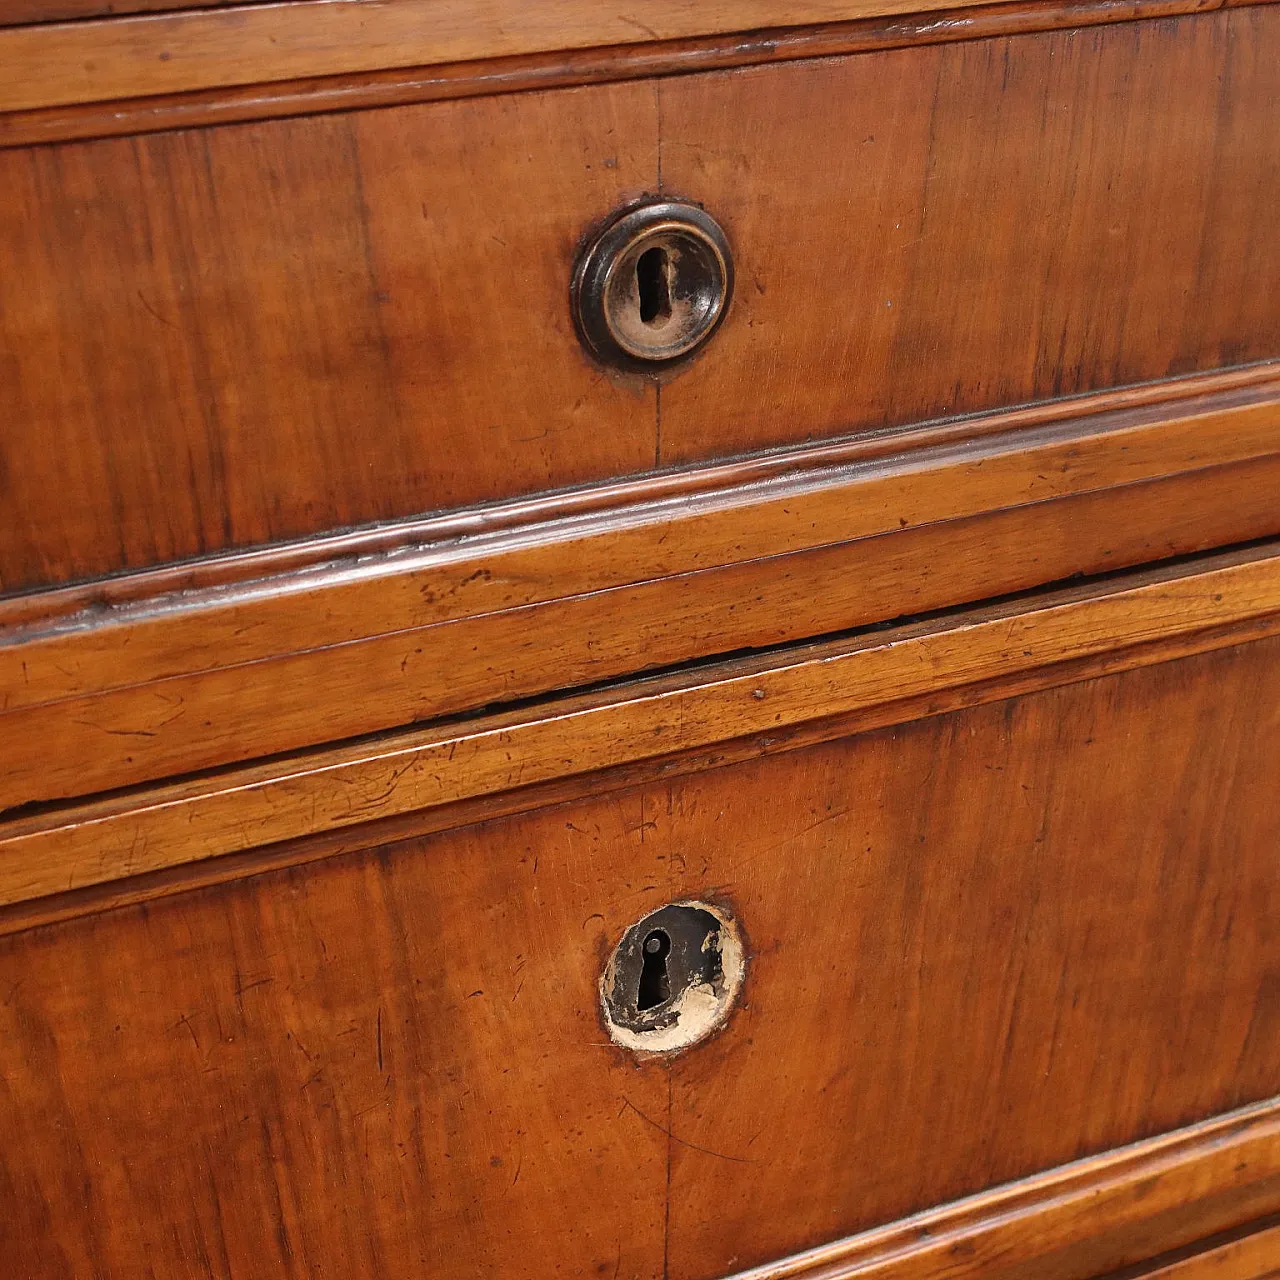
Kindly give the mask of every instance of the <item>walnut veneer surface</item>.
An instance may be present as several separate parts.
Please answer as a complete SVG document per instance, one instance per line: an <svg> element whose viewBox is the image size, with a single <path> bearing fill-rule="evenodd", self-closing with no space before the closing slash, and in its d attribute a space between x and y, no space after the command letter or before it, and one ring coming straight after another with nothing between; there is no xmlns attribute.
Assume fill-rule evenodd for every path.
<svg viewBox="0 0 1280 1280"><path fill-rule="evenodd" d="M1275 856L1280 830L1280 7L1151 0L975 6L716 4L298 3L212 6L0 3L0 1193L0 1260L14 1277L396 1276L741 1280L1259 1280L1280 1271L1280 1016ZM650 375L600 366L576 337L569 284L582 244L620 208L659 195L701 204L726 231L738 282L724 325L689 362ZM736 919L746 953L742 992L709 1038L677 1054L633 1053L610 1037L599 986L615 946L653 908L697 899Z"/></svg>

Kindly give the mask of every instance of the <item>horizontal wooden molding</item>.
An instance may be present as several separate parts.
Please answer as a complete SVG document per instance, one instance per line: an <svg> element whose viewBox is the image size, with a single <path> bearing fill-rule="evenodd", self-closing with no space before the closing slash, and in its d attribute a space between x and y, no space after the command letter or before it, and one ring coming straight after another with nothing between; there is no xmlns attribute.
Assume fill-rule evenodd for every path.
<svg viewBox="0 0 1280 1280"><path fill-rule="evenodd" d="M726 4L652 0L635 8L603 7L592 0L561 0L536 5L460 0L444 5L432 0L297 0L287 3L11 28L0 31L0 63L14 71L0 90L1 111L402 67L423 66L560 50L684 39L733 31L848 20L919 10L920 0L739 0Z"/></svg>
<svg viewBox="0 0 1280 1280"><path fill-rule="evenodd" d="M1243 1226L1280 1210L1280 1101L1273 1099L1214 1119L1004 1186L778 1262L737 1274L732 1280L1019 1280L1084 1280L1149 1260L1154 1239L1160 1251ZM1226 1270L1228 1265L1279 1261L1274 1231L1215 1249L1217 1269L1199 1267L1195 1258L1140 1274L1189 1280L1201 1275L1247 1280L1269 1274L1264 1270Z"/></svg>
<svg viewBox="0 0 1280 1280"><path fill-rule="evenodd" d="M758 735L767 740L796 726L900 703L908 719L921 711L910 700L1029 672L1051 685L1055 666L1110 654L1112 670L1126 669L1280 632L1280 547L1274 543L891 629L707 667L483 717L265 763L13 819L0 829L0 902L10 904L465 800Z"/></svg>
<svg viewBox="0 0 1280 1280"><path fill-rule="evenodd" d="M787 60L1196 13L1225 7L1224 0L1034 0L1030 3L931 6L918 0L868 0L791 5L772 2L688 5L671 0L628 14L578 0L551 5L441 5L424 0L299 0L285 4L262 4L0 29L0 64L21 70L0 87L0 146L15 146L243 121L676 74Z"/></svg>
<svg viewBox="0 0 1280 1280"><path fill-rule="evenodd" d="M1280 534L1280 395L1275 381L1252 375L1208 393L1019 426L1016 413L951 424L909 439L856 441L566 498L564 508L516 507L539 518L504 522L500 511L442 522L436 541L362 556L357 539L344 557L264 577L219 582L214 564L205 583L131 600L128 579L105 589L105 603L65 612L76 591L13 601L0 650L0 807L63 799L302 748L710 656L791 642L1045 585L1051 582ZM144 583L175 585L163 574L141 576Z"/></svg>
<svg viewBox="0 0 1280 1280"><path fill-rule="evenodd" d="M118 17L160 11L168 11L229 5L236 0L199 0L198 5L191 0L79 0L0 0L0 27L110 17ZM240 0L240 3L278 3L280 0Z"/></svg>
<svg viewBox="0 0 1280 1280"><path fill-rule="evenodd" d="M1203 414L1207 398L1246 392L1247 402L1280 400L1280 359L887 430L878 430L831 441L767 451L752 456L386 524L132 572L118 576L0 598L0 643L48 630L91 627L106 616L123 617L119 605L140 605L145 613L167 600L194 603L205 589L259 583L304 569L334 569L485 535L513 533L661 501L713 495L797 475L883 462L902 454L1044 427L1080 430L1087 420L1108 422L1104 415L1150 410L1163 417L1176 418L1188 400L1192 414Z"/></svg>
<svg viewBox="0 0 1280 1280"><path fill-rule="evenodd" d="M1280 1273L1280 1226L1272 1224L1257 1224L1257 1229L1243 1233L1232 1239L1214 1243L1207 1248L1185 1251L1184 1256L1159 1260L1150 1266L1113 1276L1108 1280L1268 1280Z"/></svg>
<svg viewBox="0 0 1280 1280"><path fill-rule="evenodd" d="M1094 653L1041 668L1005 671L987 680L866 706L849 712L620 765L594 768L492 794L472 796L431 808L389 813L364 822L193 862L183 862L42 897L0 905L0 936L55 922L98 913L280 869L301 866L330 858L580 799L599 796L859 734L1126 671L1141 666L1182 659L1273 637L1279 628L1275 616L1264 616L1123 650Z"/></svg>

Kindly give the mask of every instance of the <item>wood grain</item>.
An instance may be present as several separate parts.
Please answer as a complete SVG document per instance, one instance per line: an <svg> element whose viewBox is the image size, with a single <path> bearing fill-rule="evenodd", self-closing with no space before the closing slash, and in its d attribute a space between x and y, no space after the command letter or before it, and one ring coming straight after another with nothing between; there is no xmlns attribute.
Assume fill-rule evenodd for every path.
<svg viewBox="0 0 1280 1280"><path fill-rule="evenodd" d="M12 591L638 473L655 465L696 461L1274 357L1280 351L1272 209L1279 184L1274 83L1280 15L1273 7L655 81L2 152L0 180L15 195L0 208L2 346L10 353L0 401L5 420L0 584ZM705 203L726 221L746 286L706 355L660 390L607 380L584 360L571 330L565 293L577 238L616 204L660 185ZM795 169L816 150L830 158L819 174ZM906 85L938 89L906 101Z"/></svg>
<svg viewBox="0 0 1280 1280"><path fill-rule="evenodd" d="M658 784L29 932L0 942L0 1026L14 1051L0 1087L3 1251L22 1275L165 1272L380 1275L415 1267L436 1276L675 1275L704 1280L1185 1124L1276 1093L1280 1024L1268 943L1276 908L1274 779L1280 650L1272 639ZM955 1210L931 1260L950 1254L958 1276L1030 1276L1076 1280L1276 1211L1280 1195L1274 1107L1041 1181L1017 1213ZM595 1020L595 984L605 949L649 906L694 894L733 905L752 945L746 999L719 1038L671 1063L633 1063L607 1044ZM884 1276L929 1276L929 1240L906 1223L917 1259ZM987 1208L1006 1211L1021 1188L1001 1191Z"/></svg>
<svg viewBox="0 0 1280 1280"><path fill-rule="evenodd" d="M1277 1091L1276 1063L1261 1046L1280 1033L1273 960L1274 854L1280 827L1274 784L1280 746L1280 647L1271 639L1256 646L1160 665L1090 686L1074 686L817 749L653 790L638 809L650 858L672 856L671 896L722 895L738 907L755 956L747 1004L722 1040L679 1064L672 1111L670 1273L701 1280L860 1228L1029 1172L1012 1153L1024 1141L1052 1144L1057 1164ZM1043 1238L1035 1265L1012 1266L993 1240L990 1274L1056 1280L1103 1271L1196 1237L1179 1233L1180 1203L1171 1196L1141 1242L1109 1240L1106 1221L1089 1221L1090 1266L1074 1265Z"/></svg>
<svg viewBox="0 0 1280 1280"><path fill-rule="evenodd" d="M618 1113L622 1096L644 1115L660 1115L668 1096L665 1076L602 1052L593 1003L580 994L596 967L592 932L580 924L596 907L596 879L550 903L515 893L513 881L494 899L496 865L477 848L458 872L420 860L411 883L378 857L341 884L284 883L244 914L226 904L200 904L191 928L175 914L142 925L139 950L110 924L87 946L28 935L0 961L6 976L0 1022L34 1074L0 1080L2 1214L0 1249L12 1274L27 1277L138 1274L230 1276L549 1275L568 1256L579 1274L659 1277L662 1269L662 1203L635 1190L663 1184L667 1140L633 1112ZM49 960L84 998L99 988L101 1017L72 1031L18 971ZM572 1241L563 1237L572 1205Z"/></svg>
<svg viewBox="0 0 1280 1280"><path fill-rule="evenodd" d="M1255 1205L1269 1203L1277 1143L1275 1099L1158 1138L1137 1143L935 1209L899 1222L736 1274L732 1280L933 1280L942 1273L950 1280L1001 1280L1039 1276L1078 1280L1150 1248L1152 1238L1187 1239L1210 1223L1239 1238L1217 1246L1179 1248L1177 1262L1134 1263L1106 1279L1266 1280L1266 1263L1275 1263L1277 1238L1273 1227L1251 1232L1234 1224ZM1241 1176L1248 1188L1243 1204L1235 1196ZM1216 1196L1208 1187L1225 1193L1217 1206L1209 1208ZM1227 1211L1215 1220L1214 1209Z"/></svg>
<svg viewBox="0 0 1280 1280"><path fill-rule="evenodd" d="M656 154L656 105L648 88L602 86L582 95L535 95L1 154L0 240L8 266L0 282L0 346L7 361L0 402L8 428L0 452L0 491L8 517L0 528L0 582L7 591L620 474L651 467L654 445L653 389L610 386L581 354L567 312L567 281L583 225L651 184Z"/></svg>
<svg viewBox="0 0 1280 1280"><path fill-rule="evenodd" d="M1150 4L1044 4L891 17L895 0L649 4L641 15L573 0L303 0L93 21L86 0L12 0L32 20L65 3L81 21L16 26L0 6L0 340L0 592L0 714L0 835L0 1257L17 1276L348 1276L808 1280L1257 1280L1280 1273L1280 991L1275 960L1280 732L1280 262L1272 225L1280 178L1280 8ZM740 295L716 344L672 377L611 379L579 352L564 288L579 242L611 208L657 190L704 202L730 229ZM738 915L749 950L744 999L711 1041L674 1059L638 1061L612 1045L598 1015L598 975L621 930L660 903L693 897ZM224 122L240 115L296 118L17 148L14 141Z"/></svg>
<svg viewBox="0 0 1280 1280"><path fill-rule="evenodd" d="M1275 387L1264 384L1219 397L1136 413L892 456L875 465L821 469L706 491L697 499L604 509L593 518L532 526L374 559L356 557L322 569L84 613L12 629L0 644L0 805L86 794L386 729L476 707L738 650L788 642L1099 572L1280 533ZM1206 459L1246 458L1263 453L1255 463L1204 468Z"/></svg>
<svg viewBox="0 0 1280 1280"><path fill-rule="evenodd" d="M303 866L371 846L431 834L471 823L521 813L587 796L601 797L656 779L667 780L918 719L1100 677L1273 636L1280 628L1273 614L1120 650L1098 652L1037 669L1009 671L977 682L862 707L849 712L614 766L586 770L492 794L477 795L429 808L383 814L368 821L194 862L185 862L0 906L0 935L158 899L283 868ZM104 816L104 808L94 805L94 815Z"/></svg>
<svg viewBox="0 0 1280 1280"><path fill-rule="evenodd" d="M289 628L301 646L256 661L142 682L117 688L0 714L0 797L8 805L79 795L346 738L405 724L740 650L784 643L1036 586L1083 572L1101 572L1280 532L1280 459L1257 464L1217 468L1123 492L1091 495L1030 513L1025 509L707 571L330 646L309 647L304 628L321 603L287 590L298 611ZM108 657L119 657L125 673L132 642L145 637L126 626L113 638ZM103 637L89 631L75 653L93 652ZM189 656L211 651L202 638Z"/></svg>
<svg viewBox="0 0 1280 1280"><path fill-rule="evenodd" d="M1076 402L1077 413L1038 426L1017 413L942 425L918 437L888 437L775 454L754 465L727 465L650 482L579 492L580 503L491 510L420 525L418 543L351 536L332 558L295 563L293 547L256 559L237 581L235 560L205 562L206 579L133 576L64 593L41 594L0 602L0 680L8 710L136 683L446 622L888 534L909 532L999 511L1027 508L1032 522L1058 500L1114 489L1122 510L1146 481L1195 475L1206 484L1204 509L1214 509L1209 469L1280 455L1280 383L1265 365L1266 377L1204 395L1111 410L1086 398ZM1161 521L1145 509L1126 523L1142 534ZM1245 502L1253 486L1241 482L1238 499Z"/></svg>
<svg viewBox="0 0 1280 1280"><path fill-rule="evenodd" d="M436 806L759 734L766 740L793 726L1104 654L1115 654L1119 664L1136 666L1231 643L1233 626L1260 623L1266 635L1280 627L1280 561L1274 547L1236 552L910 625L707 667L523 709L301 755L16 818L0 827L0 903L13 903Z"/></svg>
<svg viewBox="0 0 1280 1280"><path fill-rule="evenodd" d="M553 523L624 511L645 503L668 502L673 516L679 509L675 499L692 499L699 507L723 493L788 477L801 490L816 474L859 464L893 466L897 455L910 452L923 461L939 446L969 444L1006 433L1057 426L1060 433L1089 434L1115 426L1196 417L1203 433L1220 412L1280 399L1280 362L1266 362L1032 404L988 414L931 422L891 432L862 433L831 441L758 453L712 464L585 486L446 513L333 533L19 595L0 596L0 625L7 639L20 629L48 628L54 619L81 613L80 626L95 611L148 602L154 607L165 595L181 593L188 599L210 587L224 587L347 562L371 563L394 551L402 555L436 544L517 530L550 529ZM1217 438L1210 452L1219 464L1252 454L1247 414L1235 418L1232 444ZM1174 474L1181 468L1175 439L1168 441L1172 453L1160 474Z"/></svg>
<svg viewBox="0 0 1280 1280"><path fill-rule="evenodd" d="M731 235L743 284L712 352L661 392L662 459L672 464L713 453L730 421L740 447L775 445L826 434L838 423L872 426L982 409L1263 356L1280 350L1280 291L1257 285L1280 275L1280 248L1268 229L1280 180L1280 103L1273 69L1280 58L1280 8L1257 8L1215 14L679 78L661 82L663 189L703 200Z"/></svg>
<svg viewBox="0 0 1280 1280"><path fill-rule="evenodd" d="M1143 1280L1268 1280L1280 1273L1280 1229L1274 1226L1211 1249L1197 1252L1191 1256L1142 1271Z"/></svg>
<svg viewBox="0 0 1280 1280"><path fill-rule="evenodd" d="M1220 0L1023 0L1019 3L982 5L886 17L587 49L533 54L248 85L0 113L0 147L143 132L569 86L868 51L1070 27L1075 28L1222 8Z"/></svg>
<svg viewBox="0 0 1280 1280"><path fill-rule="evenodd" d="M650 0L634 6L601 6L593 0L548 0L533 6L514 0L384 0L372 7L364 0L297 0L287 3L0 29L0 64L17 72L0 84L0 111L399 67L409 67L553 50L627 44L911 12L930 7L928 0L706 0L694 6L677 0ZM964 0L950 0L934 8L964 8Z"/></svg>
<svg viewBox="0 0 1280 1280"><path fill-rule="evenodd" d="M222 7L237 3L237 0L201 0L198 6L187 0L0 0L0 26L106 17L190 8L207 8ZM280 0L247 0L248 3L274 3Z"/></svg>

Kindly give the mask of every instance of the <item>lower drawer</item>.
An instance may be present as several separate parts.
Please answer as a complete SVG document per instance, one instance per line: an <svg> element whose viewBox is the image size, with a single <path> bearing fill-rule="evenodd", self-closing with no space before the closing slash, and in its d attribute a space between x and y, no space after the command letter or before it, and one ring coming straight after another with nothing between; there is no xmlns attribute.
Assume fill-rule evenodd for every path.
<svg viewBox="0 0 1280 1280"><path fill-rule="evenodd" d="M12 933L0 940L0 1251L14 1276L585 1276L711 1279L1280 1094L1280 877L1280 639L1265 639L735 761L647 781L595 775L590 792L535 809ZM725 1020L700 1044L676 1054L639 1054L617 1043L602 1015L600 980L626 930L666 903L700 901L738 925L745 976ZM1131 1264L1280 1209L1280 1174L1234 1158L1195 1190L1203 1209L1141 1210L1142 1224L1082 1243L1090 1227L1022 1271L1004 1262L981 1274L1076 1278ZM652 928L612 970L635 1004L658 1010L690 971L676 928L657 962L643 958ZM717 993L733 984L725 925L718 972L694 984ZM1256 1108L1232 1129L1276 1121ZM970 1276L960 1250L944 1274Z"/></svg>

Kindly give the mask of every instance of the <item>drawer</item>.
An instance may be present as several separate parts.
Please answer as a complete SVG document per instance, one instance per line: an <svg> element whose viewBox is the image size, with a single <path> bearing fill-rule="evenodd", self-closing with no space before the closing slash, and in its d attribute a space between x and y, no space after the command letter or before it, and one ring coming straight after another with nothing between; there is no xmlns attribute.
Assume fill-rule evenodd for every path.
<svg viewBox="0 0 1280 1280"><path fill-rule="evenodd" d="M1280 258L1271 224L1278 186L1274 76L1280 16L1272 7L1028 34L641 81L0 150L0 236L8 265L0 286L0 388L1 586L9 592L740 455L1232 366L1280 356ZM657 378L610 376L581 351L569 313L569 279L582 239L620 206L658 192L703 204L726 229L739 281L724 325L693 363Z"/></svg>
<svg viewBox="0 0 1280 1280"><path fill-rule="evenodd" d="M178 130L122 114L153 133L0 148L0 225L12 267L0 281L0 413L0 812L151 783L749 650L765 649L1280 534L1280 315L1270 211L1277 179L1274 87L1267 71L1280 16L1274 7L1016 34L998 13L973 18L990 37L931 45L927 22L756 39L728 52L770 65ZM652 376L600 366L576 337L569 285L583 243L614 210L656 193L703 203L727 231L738 283L722 325L689 361ZM685 66L667 46L602 72ZM161 124L209 107L166 99L154 107ZM868 51L805 59L794 48ZM699 45L690 66L728 54ZM254 111L285 109L265 91Z"/></svg>
<svg viewBox="0 0 1280 1280"><path fill-rule="evenodd" d="M1185 0L984 6L893 16L912 0L652 0L635 14L583 0L297 0L187 8L182 1L0 0L0 329L0 1257L17 1276L612 1276L616 1280L1078 1280L1265 1276L1280 1267L1280 1013L1274 923L1280 890L1280 254L1272 226L1280 179L1280 7ZM662 364L609 352L608 308L628 343L702 314L708 340ZM599 257L621 226L675 207L687 222L606 275Z"/></svg>
<svg viewBox="0 0 1280 1280"><path fill-rule="evenodd" d="M1275 1000L1280 676L1276 560L1255 554L881 633L844 648L809 648L460 726L434 747L377 742L350 753L107 800L6 828L0 1019L8 1059L0 1099L1 1250L21 1274L155 1274L576 1275L712 1278L816 1246L827 1249L787 1273L825 1275L824 1264L945 1248L950 1276L1085 1278L1170 1252L1280 1210L1280 1007ZM699 903L741 942L741 986L732 947L694 985L724 994L699 1041L671 1054L631 1048L604 1011L602 974L662 1013L683 971L610 958L622 940L649 941L654 910Z"/></svg>

